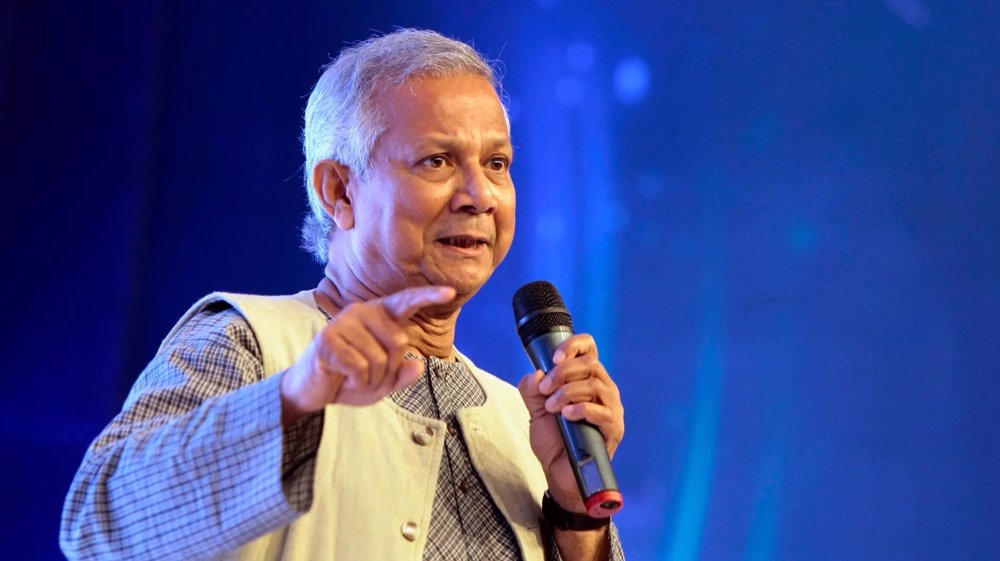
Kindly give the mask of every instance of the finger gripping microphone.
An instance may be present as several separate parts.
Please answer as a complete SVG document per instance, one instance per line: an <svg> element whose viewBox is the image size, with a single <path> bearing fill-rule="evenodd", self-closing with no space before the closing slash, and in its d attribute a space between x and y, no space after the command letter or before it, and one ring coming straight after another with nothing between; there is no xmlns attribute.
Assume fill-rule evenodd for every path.
<svg viewBox="0 0 1000 561"><path fill-rule="evenodd" d="M567 421L560 413L554 413L582 497L589 515L595 518L606 518L622 509L623 500L614 475L603 436L595 425L584 421ZM547 373L555 366L552 357L559 345L574 334L572 320L563 300L555 286L545 281L535 281L522 286L513 297L513 308L519 336L534 367Z"/></svg>

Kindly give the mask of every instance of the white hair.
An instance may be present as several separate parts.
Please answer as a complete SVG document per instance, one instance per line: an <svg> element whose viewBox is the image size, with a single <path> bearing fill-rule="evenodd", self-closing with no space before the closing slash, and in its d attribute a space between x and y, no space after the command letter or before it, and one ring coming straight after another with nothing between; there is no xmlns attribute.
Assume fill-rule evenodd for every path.
<svg viewBox="0 0 1000 561"><path fill-rule="evenodd" d="M328 159L340 162L362 177L367 175L373 148L386 126L375 99L383 89L394 87L415 76L441 77L462 74L481 76L489 80L499 95L502 91L498 74L487 60L469 45L431 31L412 29L401 29L390 34L374 37L345 49L325 67L309 98L304 114L303 149L305 157L305 186L311 210L302 226L302 247L313 254L315 260L324 265L328 258L328 238L334 224L313 188L314 167L321 161Z"/></svg>

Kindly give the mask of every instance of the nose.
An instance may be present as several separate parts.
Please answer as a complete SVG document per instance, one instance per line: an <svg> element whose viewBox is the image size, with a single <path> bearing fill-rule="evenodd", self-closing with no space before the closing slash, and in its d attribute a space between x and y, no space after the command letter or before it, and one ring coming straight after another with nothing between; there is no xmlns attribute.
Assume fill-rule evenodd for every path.
<svg viewBox="0 0 1000 561"><path fill-rule="evenodd" d="M486 174L485 170L479 166L474 166L464 173L453 197L451 207L454 212L465 212L471 214L493 214L498 207L496 186Z"/></svg>

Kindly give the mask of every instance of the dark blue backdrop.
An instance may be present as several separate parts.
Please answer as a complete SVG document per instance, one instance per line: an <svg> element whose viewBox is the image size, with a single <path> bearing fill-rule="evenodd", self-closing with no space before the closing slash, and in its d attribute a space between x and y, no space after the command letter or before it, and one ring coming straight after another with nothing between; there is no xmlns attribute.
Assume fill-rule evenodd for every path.
<svg viewBox="0 0 1000 561"><path fill-rule="evenodd" d="M5 559L56 559L56 534L63 495L88 443L117 410L127 389L173 322L194 299L214 289L281 294L314 285L321 272L297 246L297 228L305 210L298 139L302 106L321 65L347 42L398 26L425 26L459 37L504 62L518 156L519 228L512 255L462 317L460 345L486 367L513 382L528 368L512 328L508 297L522 282L545 277L560 285L581 328L595 333L627 404L627 437L615 461L628 502L618 521L630 559L689 560L853 559L916 560L1000 558L1000 518L997 349L1000 209L997 148L1000 142L997 59L1000 15L992 2L817 0L802 2L389 2L381 4L165 1L100 4L6 1L0 13L0 160L5 372L0 400Z"/></svg>

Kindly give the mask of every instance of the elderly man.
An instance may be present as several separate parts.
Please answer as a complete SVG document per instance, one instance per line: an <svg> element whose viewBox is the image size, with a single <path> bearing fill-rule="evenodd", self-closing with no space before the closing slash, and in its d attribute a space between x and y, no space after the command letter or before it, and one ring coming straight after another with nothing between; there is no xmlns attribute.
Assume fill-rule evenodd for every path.
<svg viewBox="0 0 1000 561"><path fill-rule="evenodd" d="M348 48L326 69L310 97L305 115L306 185L312 212L303 231L306 244L327 266L318 287L282 298L216 293L195 304L171 332L132 390L123 410L91 445L67 497L60 542L68 557L86 559L568 559L621 558L616 531L609 521L587 519L552 413L598 426L613 453L624 432L621 400L588 335L575 335L558 348L554 370L526 375L516 389L476 367L453 347L456 321L462 306L482 287L510 249L514 231L515 190L509 173L513 155L508 122L492 69L471 47L431 32L404 30Z"/></svg>

